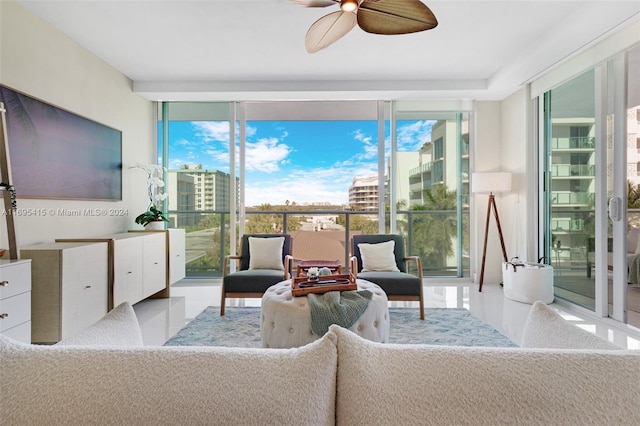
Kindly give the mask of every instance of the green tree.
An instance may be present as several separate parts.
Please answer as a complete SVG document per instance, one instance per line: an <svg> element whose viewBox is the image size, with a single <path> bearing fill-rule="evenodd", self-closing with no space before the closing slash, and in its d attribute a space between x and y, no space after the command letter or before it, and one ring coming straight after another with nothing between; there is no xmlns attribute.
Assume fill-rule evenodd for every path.
<svg viewBox="0 0 640 426"><path fill-rule="evenodd" d="M207 229L220 229L220 214L208 214L200 219L196 225L190 227L185 231L190 232Z"/></svg>
<svg viewBox="0 0 640 426"><path fill-rule="evenodd" d="M640 184L635 185L630 181L628 181L628 207L633 209L640 208Z"/></svg>
<svg viewBox="0 0 640 426"><path fill-rule="evenodd" d="M363 234L374 234L378 233L378 221L369 219L363 215L354 214L350 216L350 227L349 225L351 231L359 231Z"/></svg>
<svg viewBox="0 0 640 426"><path fill-rule="evenodd" d="M423 259L423 264L431 269L445 269L448 256L454 255L453 244L456 237L457 226L456 213L457 196L455 191L447 191L446 187L440 185L432 189L424 191L424 204L411 206L411 210L424 211L432 211L434 213L414 215L412 236L414 250Z"/></svg>

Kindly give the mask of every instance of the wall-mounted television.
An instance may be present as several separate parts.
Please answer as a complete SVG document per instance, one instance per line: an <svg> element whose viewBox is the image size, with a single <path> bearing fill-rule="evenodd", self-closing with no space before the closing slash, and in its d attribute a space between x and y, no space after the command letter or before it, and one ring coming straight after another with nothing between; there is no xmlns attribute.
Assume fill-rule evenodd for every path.
<svg viewBox="0 0 640 426"><path fill-rule="evenodd" d="M122 132L34 98L0 84L0 102L3 102L6 110L6 124L13 185L19 198L68 199L89 200L122 200Z"/></svg>

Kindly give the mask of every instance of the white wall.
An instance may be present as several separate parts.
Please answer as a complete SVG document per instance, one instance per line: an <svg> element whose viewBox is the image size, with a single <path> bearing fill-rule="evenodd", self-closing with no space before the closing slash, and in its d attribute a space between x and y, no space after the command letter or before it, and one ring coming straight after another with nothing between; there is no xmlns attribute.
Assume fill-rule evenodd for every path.
<svg viewBox="0 0 640 426"><path fill-rule="evenodd" d="M471 169L475 172L485 172L502 171L501 148L502 144L501 129L501 101L477 101L475 107L474 124L475 130L472 135L475 135L473 157L474 167ZM472 279L475 283L479 283L488 201L488 194L472 194L473 205L472 209L471 246L475 261L474 273L472 273ZM489 230L483 287L501 283L501 271L502 253L495 218L491 215L489 226ZM503 209L503 195L496 194L496 202L501 223L505 234L504 224L508 223L510 219Z"/></svg>
<svg viewBox="0 0 640 426"><path fill-rule="evenodd" d="M529 140L528 113L529 103L526 89L522 89L503 101L477 102L474 115L475 135L473 158L475 172L487 172L500 171L513 173L511 193L496 194L495 197L508 259L517 256L522 260L534 261L536 253L529 253L530 242L536 239L527 227L535 219L534 204L535 194L531 194L527 172L533 173L531 144ZM488 201L488 194L473 194L472 251L476 260L472 278L475 283L479 283ZM490 218L484 281L483 287L487 285L498 285L502 280L502 266L503 258L495 219L492 214Z"/></svg>
<svg viewBox="0 0 640 426"><path fill-rule="evenodd" d="M511 172L513 176L512 185L512 192L502 196L501 207L504 212L503 231L509 259L516 256L525 261L537 261L536 254L528 249L530 240L534 239L532 233L527 229L527 225L532 223L536 218L533 203L535 194L530 194L529 182L535 174L533 158L535 152L528 138L528 101L527 91L523 89L501 102L501 135L502 139L501 154L502 170Z"/></svg>
<svg viewBox="0 0 640 426"><path fill-rule="evenodd" d="M32 217L16 216L18 247L57 239L98 236L140 227L134 223L134 218L147 208L146 175L139 169L129 169L135 162L152 163L156 155L155 148L154 104L133 93L131 81L77 43L13 1L4 1L0 2L0 83L31 96L122 131L123 159L123 200L118 202L20 199L20 188L16 187L19 209L42 209L49 211L61 208L74 210L86 208L101 209L124 209L129 213L125 216L85 217L73 217L54 215ZM0 219L0 247L7 247L5 221Z"/></svg>

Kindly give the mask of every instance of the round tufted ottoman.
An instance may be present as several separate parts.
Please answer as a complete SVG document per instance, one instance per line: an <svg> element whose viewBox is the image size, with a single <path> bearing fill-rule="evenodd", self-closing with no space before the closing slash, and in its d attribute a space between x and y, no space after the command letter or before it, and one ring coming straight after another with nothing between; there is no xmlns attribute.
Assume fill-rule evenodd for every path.
<svg viewBox="0 0 640 426"><path fill-rule="evenodd" d="M321 337L314 335L311 330L311 319L310 308L306 296L294 297L291 292L291 280L287 280L270 287L263 295L261 305L261 321L260 326L262 346L270 348L289 348L303 346ZM366 339L378 342L388 342L389 334L389 324L388 301L385 292L377 285L365 280L357 279L358 290L370 290L373 294L372 298L363 314L349 329Z"/></svg>

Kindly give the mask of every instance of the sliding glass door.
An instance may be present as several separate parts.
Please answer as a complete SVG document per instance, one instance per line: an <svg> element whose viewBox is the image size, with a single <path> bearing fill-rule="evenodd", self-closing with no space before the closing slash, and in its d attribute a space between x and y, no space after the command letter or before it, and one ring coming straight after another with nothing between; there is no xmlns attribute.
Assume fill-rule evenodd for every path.
<svg viewBox="0 0 640 426"><path fill-rule="evenodd" d="M638 130L640 95L638 91L638 47L613 58L545 93L541 105L543 144L542 166L544 175L543 202L543 254L554 267L554 280L556 296L595 312L599 316L608 316L626 323L628 310L640 311L640 305L628 304L627 300L635 290L632 263L640 260L636 255L637 247L630 247L631 240L627 241L630 230L640 222L629 210L634 208L633 194L640 183L638 172L640 165ZM640 326L639 315L634 314L636 326Z"/></svg>
<svg viewBox="0 0 640 426"><path fill-rule="evenodd" d="M595 74L592 70L544 94L543 106L547 187L545 198L548 220L546 224L546 256L555 270L554 282L557 295L594 311L595 305L595 266L596 146Z"/></svg>

